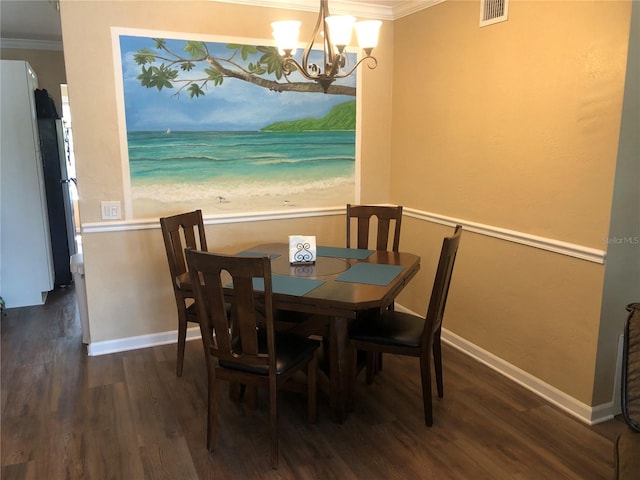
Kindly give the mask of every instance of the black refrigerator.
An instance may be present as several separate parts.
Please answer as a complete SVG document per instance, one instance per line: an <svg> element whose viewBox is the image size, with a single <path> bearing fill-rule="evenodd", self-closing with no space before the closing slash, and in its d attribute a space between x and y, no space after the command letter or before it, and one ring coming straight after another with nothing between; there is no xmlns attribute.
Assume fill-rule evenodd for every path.
<svg viewBox="0 0 640 480"><path fill-rule="evenodd" d="M45 90L36 90L36 106L41 153L42 157L49 224L55 276L55 286L65 286L72 283L72 275L70 267L70 256L76 253L73 202L69 188L69 181L76 181L68 176L68 161L62 120L58 116L53 101Z"/></svg>

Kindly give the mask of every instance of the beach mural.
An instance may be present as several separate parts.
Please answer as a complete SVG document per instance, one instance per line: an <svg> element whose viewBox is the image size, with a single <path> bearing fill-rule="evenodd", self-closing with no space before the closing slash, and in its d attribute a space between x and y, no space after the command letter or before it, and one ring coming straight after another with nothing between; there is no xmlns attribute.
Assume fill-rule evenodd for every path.
<svg viewBox="0 0 640 480"><path fill-rule="evenodd" d="M356 124L355 75L336 84L331 94L317 93L315 84L302 84L302 77L286 79L283 75L275 48L239 44L153 38L146 36L119 35L119 42L123 79L131 205L134 218L150 218L200 208L207 214L248 212L343 205L355 199L355 130Z"/></svg>

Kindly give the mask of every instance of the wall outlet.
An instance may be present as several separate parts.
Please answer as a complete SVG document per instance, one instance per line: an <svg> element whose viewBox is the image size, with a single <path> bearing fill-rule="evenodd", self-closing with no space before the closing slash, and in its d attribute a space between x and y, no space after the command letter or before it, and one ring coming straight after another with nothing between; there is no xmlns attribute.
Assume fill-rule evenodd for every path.
<svg viewBox="0 0 640 480"><path fill-rule="evenodd" d="M121 201L101 201L101 216L102 220L117 220L121 219Z"/></svg>

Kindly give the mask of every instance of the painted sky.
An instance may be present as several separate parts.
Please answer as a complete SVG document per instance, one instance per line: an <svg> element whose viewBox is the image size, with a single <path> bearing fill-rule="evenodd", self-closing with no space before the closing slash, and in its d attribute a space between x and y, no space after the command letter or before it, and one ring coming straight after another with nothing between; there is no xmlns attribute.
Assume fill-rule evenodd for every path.
<svg viewBox="0 0 640 480"><path fill-rule="evenodd" d="M176 97L177 88L159 90L141 86L137 78L142 68L133 61L134 52L144 47L154 50L154 41L148 37L119 35L126 119L128 131L216 131L254 131L278 121L306 118L319 118L327 114L334 105L355 99L354 97L338 95L328 95L320 93L274 92L241 80L226 78L221 86L210 85L203 96L191 99L186 90ZM225 48L226 43L206 42L211 54L228 57L231 51ZM176 52L182 52L185 40L167 39L167 47ZM183 75L203 76L197 72L202 71L208 65L198 65L194 71ZM356 80L355 74L341 83L355 86Z"/></svg>

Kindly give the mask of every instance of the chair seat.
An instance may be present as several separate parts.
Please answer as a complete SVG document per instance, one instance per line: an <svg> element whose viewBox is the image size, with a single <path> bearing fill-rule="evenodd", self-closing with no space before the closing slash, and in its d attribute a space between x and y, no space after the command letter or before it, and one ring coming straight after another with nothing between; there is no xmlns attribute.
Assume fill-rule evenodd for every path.
<svg viewBox="0 0 640 480"><path fill-rule="evenodd" d="M363 341L383 345L390 345L420 348L422 334L424 329L425 319L408 313L393 311L383 311L380 315L370 316L355 324L349 332L350 339L358 341Z"/></svg>
<svg viewBox="0 0 640 480"><path fill-rule="evenodd" d="M321 344L319 341L283 332L276 332L275 337L276 363L276 373L279 375L287 371L298 364L306 358L310 357L313 353ZM220 359L219 366L225 368L241 371L248 373L267 376L268 374L268 366L247 365L226 360ZM267 341L265 332L258 333L258 347L260 352L267 352Z"/></svg>

